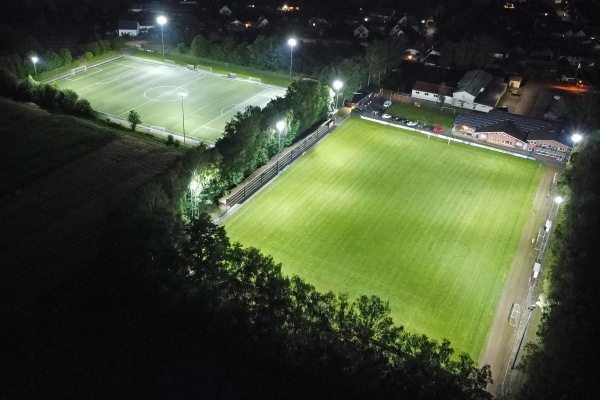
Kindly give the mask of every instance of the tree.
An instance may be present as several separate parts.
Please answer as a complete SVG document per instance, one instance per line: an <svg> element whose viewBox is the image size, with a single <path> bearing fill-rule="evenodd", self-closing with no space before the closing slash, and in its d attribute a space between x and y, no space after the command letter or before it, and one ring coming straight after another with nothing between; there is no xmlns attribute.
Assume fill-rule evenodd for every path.
<svg viewBox="0 0 600 400"><path fill-rule="evenodd" d="M327 117L329 101L329 87L322 84L315 80L305 79L291 84L286 93L285 99L288 109L293 112L294 117L299 123L298 134L301 134L318 122L323 120Z"/></svg>
<svg viewBox="0 0 600 400"><path fill-rule="evenodd" d="M210 54L211 42L201 35L196 35L192 41L191 46L191 51L193 55L200 57L205 57Z"/></svg>
<svg viewBox="0 0 600 400"><path fill-rule="evenodd" d="M135 130L137 125L142 122L140 117L137 111L133 110L131 110L128 115L127 119L131 126L131 130Z"/></svg>
<svg viewBox="0 0 600 400"><path fill-rule="evenodd" d="M440 108L441 110L444 106L446 98L447 88L445 82L442 82L439 87L438 94L438 98L440 102Z"/></svg>

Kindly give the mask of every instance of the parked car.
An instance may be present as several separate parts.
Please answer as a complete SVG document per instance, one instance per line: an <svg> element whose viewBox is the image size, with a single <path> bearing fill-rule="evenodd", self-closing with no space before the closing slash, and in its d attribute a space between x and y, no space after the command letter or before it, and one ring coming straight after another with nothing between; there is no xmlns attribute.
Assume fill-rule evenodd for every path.
<svg viewBox="0 0 600 400"><path fill-rule="evenodd" d="M435 126L433 129L433 131L437 133L442 133L440 132L446 131L444 130L446 129L441 126Z"/></svg>
<svg viewBox="0 0 600 400"><path fill-rule="evenodd" d="M410 121L408 119L404 118L399 118L398 121L404 124L406 124Z"/></svg>
<svg viewBox="0 0 600 400"><path fill-rule="evenodd" d="M392 101L391 100L387 100L383 103L383 107L385 107L386 108L391 106L392 105Z"/></svg>
<svg viewBox="0 0 600 400"><path fill-rule="evenodd" d="M415 121L408 121L407 120L406 125L413 127L413 126L417 126L418 123Z"/></svg>
<svg viewBox="0 0 600 400"><path fill-rule="evenodd" d="M391 117L392 116L386 113L385 112L382 116L383 119L390 119Z"/></svg>

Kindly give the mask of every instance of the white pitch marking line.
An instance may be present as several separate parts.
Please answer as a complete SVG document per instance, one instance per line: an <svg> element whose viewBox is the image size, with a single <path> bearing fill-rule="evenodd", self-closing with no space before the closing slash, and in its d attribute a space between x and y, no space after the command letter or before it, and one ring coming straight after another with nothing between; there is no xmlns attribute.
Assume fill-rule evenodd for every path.
<svg viewBox="0 0 600 400"><path fill-rule="evenodd" d="M176 87L164 93L163 93L155 98L147 101L132 108L129 110L133 110L138 108L153 101L155 101L155 99L172 92L175 90L179 90L192 83L203 78L203 76L200 77L184 84ZM116 115L119 116L126 114L130 111L126 111L126 112Z"/></svg>

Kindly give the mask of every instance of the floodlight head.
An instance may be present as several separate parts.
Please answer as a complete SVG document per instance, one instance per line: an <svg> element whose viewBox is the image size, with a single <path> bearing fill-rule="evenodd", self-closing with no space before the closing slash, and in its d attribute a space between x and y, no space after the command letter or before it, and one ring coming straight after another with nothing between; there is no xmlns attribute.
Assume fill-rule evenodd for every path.
<svg viewBox="0 0 600 400"><path fill-rule="evenodd" d="M572 140L575 144L581 141L582 139L582 135L578 133L576 133L572 135Z"/></svg>
<svg viewBox="0 0 600 400"><path fill-rule="evenodd" d="M167 20L166 17L162 16L158 16L160 17L157 17L157 23L161 25L162 25L166 24Z"/></svg>
<svg viewBox="0 0 600 400"><path fill-rule="evenodd" d="M292 48L297 44L297 40L294 38L290 38L288 41L288 46L289 44Z"/></svg>
<svg viewBox="0 0 600 400"><path fill-rule="evenodd" d="M178 95L182 98L186 97L187 95L187 93L185 92L179 92Z"/></svg>
<svg viewBox="0 0 600 400"><path fill-rule="evenodd" d="M556 196L554 200L557 204L561 204L564 200L561 196Z"/></svg>
<svg viewBox="0 0 600 400"><path fill-rule="evenodd" d="M335 80L333 83L333 88L337 91L339 91L343 86L343 82L342 82L339 80Z"/></svg>
<svg viewBox="0 0 600 400"><path fill-rule="evenodd" d="M277 130L281 132L286 126L286 122L284 121L278 121L276 124L276 126Z"/></svg>
<svg viewBox="0 0 600 400"><path fill-rule="evenodd" d="M198 189L199 185L199 184L196 180L192 180L189 185L189 189L194 192Z"/></svg>
<svg viewBox="0 0 600 400"><path fill-rule="evenodd" d="M39 60L37 56L32 56L31 59L33 63L37 63L38 59Z"/></svg>

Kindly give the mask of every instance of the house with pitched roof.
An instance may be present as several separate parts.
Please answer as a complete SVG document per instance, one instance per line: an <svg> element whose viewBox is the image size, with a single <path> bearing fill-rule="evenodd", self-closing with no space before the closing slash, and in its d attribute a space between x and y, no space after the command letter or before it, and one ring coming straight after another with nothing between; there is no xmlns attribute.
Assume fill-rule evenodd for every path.
<svg viewBox="0 0 600 400"><path fill-rule="evenodd" d="M494 110L487 113L473 111L457 115L452 131L455 134L468 136L478 141L490 144L499 147L503 147L542 157L549 158L559 161L566 162L572 148L572 143L563 126L554 122L536 119L519 115Z"/></svg>
<svg viewBox="0 0 600 400"><path fill-rule="evenodd" d="M139 35L140 31L140 26L137 20L120 20L118 23L118 36L128 35L134 37Z"/></svg>
<svg viewBox="0 0 600 400"><path fill-rule="evenodd" d="M481 70L473 70L466 73L459 82L456 88L444 95L444 100L445 104L477 111L488 112L494 109L507 87L502 78L495 78L490 74ZM417 82L413 88L411 95L415 99L440 102L439 95L439 85L435 85L422 82Z"/></svg>

